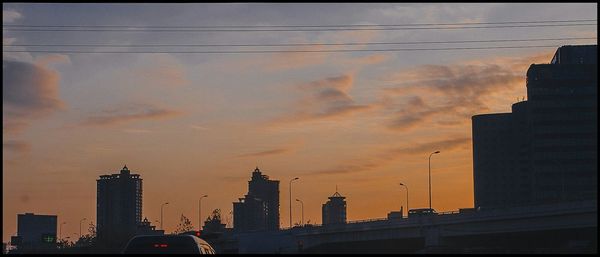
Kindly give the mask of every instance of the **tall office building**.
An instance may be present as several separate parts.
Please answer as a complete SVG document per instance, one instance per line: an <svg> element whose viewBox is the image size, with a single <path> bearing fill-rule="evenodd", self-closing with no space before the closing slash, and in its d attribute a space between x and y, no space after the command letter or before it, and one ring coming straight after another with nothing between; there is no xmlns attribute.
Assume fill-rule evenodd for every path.
<svg viewBox="0 0 600 257"><path fill-rule="evenodd" d="M341 223L346 223L347 218L346 217L346 203L345 198L336 191L330 198L329 196L329 201L322 205L322 225L330 224Z"/></svg>
<svg viewBox="0 0 600 257"><path fill-rule="evenodd" d="M142 180L137 173L132 175L125 165L119 174L105 175L101 175L97 182L97 234L99 243L103 244L108 247L122 247L130 238L136 234L137 227L141 224L142 210Z"/></svg>
<svg viewBox="0 0 600 257"><path fill-rule="evenodd" d="M487 114L472 116L475 207L491 207L592 199L597 199L597 45L583 45L581 46L565 46L558 48L550 64L532 64L527 71L527 90L528 100L514 104L511 113Z"/></svg>
<svg viewBox="0 0 600 257"><path fill-rule="evenodd" d="M279 181L273 180L269 180L268 176L262 174L257 166L252 173L252 179L248 182L249 186L248 194L243 198L239 198L239 202L233 202L234 220L234 230L239 231L276 230L280 227L279 223L280 219L279 210Z"/></svg>

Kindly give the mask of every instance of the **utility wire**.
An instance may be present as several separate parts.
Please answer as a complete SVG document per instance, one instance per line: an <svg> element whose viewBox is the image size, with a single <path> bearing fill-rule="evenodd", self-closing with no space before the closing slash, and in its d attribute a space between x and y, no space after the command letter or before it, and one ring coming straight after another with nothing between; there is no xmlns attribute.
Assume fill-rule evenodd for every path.
<svg viewBox="0 0 600 257"><path fill-rule="evenodd" d="M295 43L273 44L159 44L139 45L117 44L18 44L2 45L5 47L19 46L20 47L225 47L268 47L291 46L343 46L366 45L394 45L427 44L449 44L472 43L512 42L544 41L573 40L577 40L598 39L595 37L576 37L572 38L553 38L531 39L505 39L483 40L471 40L449 41L425 41L403 42L363 42L341 43Z"/></svg>
<svg viewBox="0 0 600 257"><path fill-rule="evenodd" d="M223 25L201 26L139 26L117 25L35 25L11 24L3 25L3 27L62 27L66 28L71 27L100 28L98 27L111 28L121 28L125 27L130 28L254 28L277 27L389 27L412 26L428 26L451 25L477 25L506 24L529 23L553 23L576 22L580 22L597 21L597 19L579 19L577 20L569 20L523 21L493 22L474 22L452 23L425 23L403 24L364 24L342 25Z"/></svg>
<svg viewBox="0 0 600 257"><path fill-rule="evenodd" d="M66 50L3 50L3 52L18 52L41 53L174 53L197 54L209 54L213 53L222 54L249 53L314 53L337 52L385 52L408 51L425 51L448 50L465 50L500 49L531 48L557 48L557 45L535 45L531 46L505 46L483 47L468 47L446 48L410 48L388 49L359 49L319 50L258 50L236 51L88 51Z"/></svg>
<svg viewBox="0 0 600 257"><path fill-rule="evenodd" d="M262 31L267 32L292 32L341 31L370 31L374 30L381 31L406 30L427 30L448 29L452 29L497 28L519 28L542 27L556 27L579 26L598 26L594 23L590 24L586 23L579 23L575 24L548 24L526 25L485 26L455 27L419 27L387 28L337 28L315 29L40 29L34 28L30 29L26 28L3 28L3 30L8 31L37 32L67 32L71 31L84 32L97 32L101 31L108 32L258 32Z"/></svg>

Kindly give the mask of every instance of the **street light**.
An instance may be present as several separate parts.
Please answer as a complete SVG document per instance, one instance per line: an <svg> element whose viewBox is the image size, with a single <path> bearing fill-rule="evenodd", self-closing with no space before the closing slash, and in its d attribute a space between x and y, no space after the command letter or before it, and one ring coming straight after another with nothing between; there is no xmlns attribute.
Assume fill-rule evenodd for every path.
<svg viewBox="0 0 600 257"><path fill-rule="evenodd" d="M432 153L431 153L429 157L429 209L432 209L431 202L431 157L433 154L437 154L441 152L440 151L436 151Z"/></svg>
<svg viewBox="0 0 600 257"><path fill-rule="evenodd" d="M80 221L79 236L81 239L81 222L87 219L85 218L81 219Z"/></svg>
<svg viewBox="0 0 600 257"><path fill-rule="evenodd" d="M304 215L303 206L303 202L301 200L297 199L295 200L301 203L302 214L301 225L303 225L303 213Z"/></svg>
<svg viewBox="0 0 600 257"><path fill-rule="evenodd" d="M65 224L66 224L66 222L62 222L59 226L59 239L63 238L62 237L62 225Z"/></svg>
<svg viewBox="0 0 600 257"><path fill-rule="evenodd" d="M202 226L201 225L201 202L202 198L207 197L209 196L207 195L202 195L204 196L200 197L199 202L199 219L198 217L199 222L198 225L199 223L199 227L198 231L200 231Z"/></svg>
<svg viewBox="0 0 600 257"><path fill-rule="evenodd" d="M300 179L297 177L291 180L290 179L289 186L289 206L290 210L289 215L290 219L289 217L290 228L292 228L292 206L291 202L292 196L292 189L291 185L292 181Z"/></svg>
<svg viewBox="0 0 600 257"><path fill-rule="evenodd" d="M167 202L165 204L164 202L161 206L161 220L160 222L161 226L161 230L163 230L163 209L164 205L170 204Z"/></svg>
<svg viewBox="0 0 600 257"><path fill-rule="evenodd" d="M405 187L407 192L406 193L407 212L407 217L408 215L408 211L410 210L409 207L409 199L408 192L408 188L405 184L401 183L398 184Z"/></svg>

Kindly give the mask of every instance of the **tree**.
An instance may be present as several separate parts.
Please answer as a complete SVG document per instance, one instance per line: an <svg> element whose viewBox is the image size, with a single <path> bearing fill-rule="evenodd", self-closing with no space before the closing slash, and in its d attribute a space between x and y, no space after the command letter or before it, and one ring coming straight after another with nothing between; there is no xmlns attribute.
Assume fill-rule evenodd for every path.
<svg viewBox="0 0 600 257"><path fill-rule="evenodd" d="M57 248L62 249L64 249L69 248L74 246L74 244L66 239L64 238L63 238L57 241Z"/></svg>
<svg viewBox="0 0 600 257"><path fill-rule="evenodd" d="M212 222L216 222L221 223L221 213L220 209L215 209L210 216L206 219L205 223Z"/></svg>
<svg viewBox="0 0 600 257"><path fill-rule="evenodd" d="M206 234L223 232L225 229L226 225L222 224L221 213L220 209L215 209L210 216L206 219L205 224L203 228L203 233Z"/></svg>
<svg viewBox="0 0 600 257"><path fill-rule="evenodd" d="M92 247L96 245L96 228L92 221L89 225L88 230L88 234L84 235L83 235L75 242L74 246L77 247Z"/></svg>
<svg viewBox="0 0 600 257"><path fill-rule="evenodd" d="M178 234L194 230L194 228L190 220L182 214L181 213L180 222L177 227L177 229L173 232L176 234Z"/></svg>
<svg viewBox="0 0 600 257"><path fill-rule="evenodd" d="M96 227L92 221L89 225L88 229L88 233L93 237L95 238L97 236L96 233Z"/></svg>

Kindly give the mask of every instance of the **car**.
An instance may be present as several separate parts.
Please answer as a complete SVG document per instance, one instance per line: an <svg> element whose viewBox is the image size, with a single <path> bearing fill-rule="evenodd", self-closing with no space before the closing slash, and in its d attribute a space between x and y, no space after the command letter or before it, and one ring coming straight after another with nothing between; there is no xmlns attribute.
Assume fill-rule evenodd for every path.
<svg viewBox="0 0 600 257"><path fill-rule="evenodd" d="M413 209L409 210L408 215L409 218L415 216L424 216L433 215L437 215L437 212L433 209L425 208L421 208L423 209Z"/></svg>
<svg viewBox="0 0 600 257"><path fill-rule="evenodd" d="M139 235L132 238L127 244L123 253L126 254L215 254L215 250L205 241L193 235Z"/></svg>

